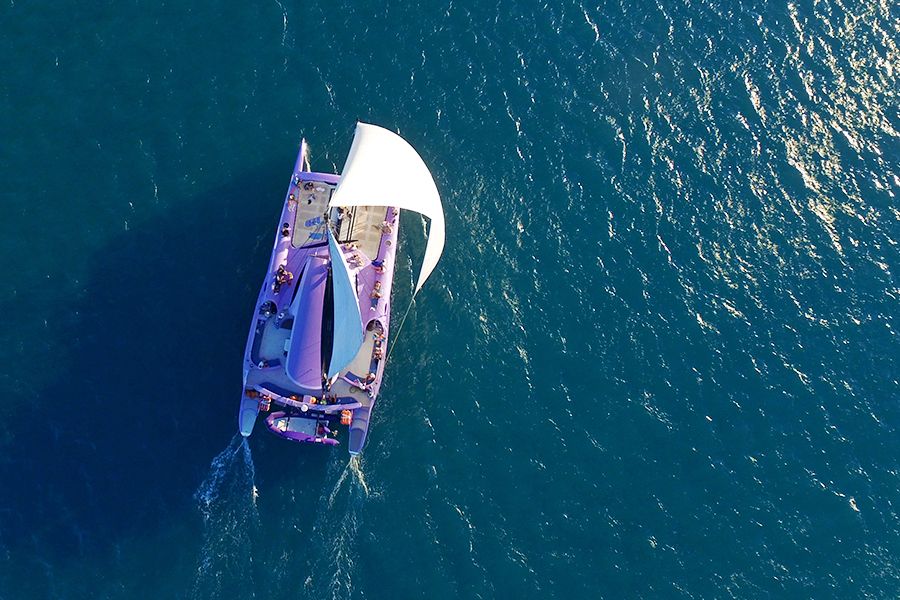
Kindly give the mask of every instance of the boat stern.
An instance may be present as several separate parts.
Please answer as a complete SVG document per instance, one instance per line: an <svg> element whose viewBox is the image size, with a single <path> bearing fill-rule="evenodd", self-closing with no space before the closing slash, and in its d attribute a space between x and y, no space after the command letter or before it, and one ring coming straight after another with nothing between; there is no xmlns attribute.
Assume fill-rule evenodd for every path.
<svg viewBox="0 0 900 600"><path fill-rule="evenodd" d="M241 400L238 418L239 431L243 437L249 437L253 431L259 411L259 403L257 399L249 398L245 394Z"/></svg>

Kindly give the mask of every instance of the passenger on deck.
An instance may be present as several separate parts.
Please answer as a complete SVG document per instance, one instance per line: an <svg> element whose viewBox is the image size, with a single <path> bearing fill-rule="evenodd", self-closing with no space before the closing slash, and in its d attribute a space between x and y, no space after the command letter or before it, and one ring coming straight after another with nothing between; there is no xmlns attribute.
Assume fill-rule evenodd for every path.
<svg viewBox="0 0 900 600"><path fill-rule="evenodd" d="M276 273L277 279L283 284L288 282L292 280L293 274L289 271L285 269L284 265L280 265Z"/></svg>
<svg viewBox="0 0 900 600"><path fill-rule="evenodd" d="M293 274L285 269L283 265L279 265L275 275L275 281L273 287L274 290L277 294L280 290L281 286L290 282L293 278Z"/></svg>
<svg viewBox="0 0 900 600"><path fill-rule="evenodd" d="M372 308L374 309L382 295L381 288L381 281L376 281L373 289L369 296L372 300Z"/></svg>
<svg viewBox="0 0 900 600"><path fill-rule="evenodd" d="M382 360L383 356L383 350L381 346L380 345L376 345L373 349L373 358L376 360Z"/></svg>
<svg viewBox="0 0 900 600"><path fill-rule="evenodd" d="M281 233L282 237L289 237L290 235L290 229L289 224L285 222L282 226Z"/></svg>
<svg viewBox="0 0 900 600"><path fill-rule="evenodd" d="M382 234L391 234L392 232L392 224L385 220L382 224L381 228Z"/></svg>
<svg viewBox="0 0 900 600"><path fill-rule="evenodd" d="M311 191L314 190L315 186L313 182L312 181L308 181L304 184L303 189L307 191Z"/></svg>
<svg viewBox="0 0 900 600"><path fill-rule="evenodd" d="M384 271L383 260L379 259L377 260L373 260L371 264L372 264L373 270L378 273L384 273Z"/></svg>

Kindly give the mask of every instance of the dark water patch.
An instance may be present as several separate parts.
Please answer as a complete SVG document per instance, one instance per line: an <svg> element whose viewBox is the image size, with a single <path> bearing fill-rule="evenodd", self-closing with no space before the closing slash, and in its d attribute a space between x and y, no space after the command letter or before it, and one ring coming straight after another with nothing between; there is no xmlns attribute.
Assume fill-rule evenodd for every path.
<svg viewBox="0 0 900 600"><path fill-rule="evenodd" d="M282 187L275 168L264 168L240 177L182 205L183 209L121 235L96 256L83 294L53 315L55 326L47 335L67 350L45 366L50 383L45 389L5 396L13 417L5 425L11 435L0 460L0 477L16 485L4 486L0 514L0 537L9 558L1 566L13 590L22 585L40 595L52 589L53 577L20 579L18 574L42 567L30 557L39 556L48 564L73 565L97 556L107 556L115 573L118 548L149 533L181 526L178 516L191 508L187 499L203 476L204 464L235 425L234 393L240 386L239 355L246 333L244 325L257 290L243 272L263 268L268 257L265 216L251 200L261 193L276 195ZM82 583L85 590L112 576L109 571ZM219 300L223 297L246 299L226 306ZM234 221L249 224L250 232L230 226Z"/></svg>

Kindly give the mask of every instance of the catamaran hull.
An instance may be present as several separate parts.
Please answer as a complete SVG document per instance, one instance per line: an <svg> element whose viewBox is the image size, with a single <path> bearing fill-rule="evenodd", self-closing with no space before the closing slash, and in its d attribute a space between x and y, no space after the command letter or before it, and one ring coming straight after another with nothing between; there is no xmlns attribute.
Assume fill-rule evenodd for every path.
<svg viewBox="0 0 900 600"><path fill-rule="evenodd" d="M326 445L346 444L351 455L359 454L366 442L370 418L376 402L384 374L390 323L390 303L399 227L399 210L389 207L356 210L352 213L326 207L327 200L340 179L335 175L311 172L307 167L306 146L303 142L285 199L269 267L256 302L243 362L244 388L238 414L238 429L244 437L250 436L261 418L270 432L290 441ZM334 239L349 266L359 307L358 326L365 342L347 367L323 382L323 339L328 333L327 312L334 286L325 279L333 276L325 222L333 222L340 237ZM289 280L279 284L279 268L292 274ZM332 348L339 342L331 339ZM317 215L316 204L323 214ZM284 324L291 322L288 332Z"/></svg>
<svg viewBox="0 0 900 600"><path fill-rule="evenodd" d="M248 437L261 417L269 431L290 441L327 445L346 443L351 456L359 453L365 445L370 422L384 375L389 341L390 305L401 209L413 209L432 220L414 296L437 265L445 240L443 209L434 180L418 153L395 132L359 122L341 177L310 171L305 141L301 145L279 221L269 267L254 309L243 364L243 389L238 416L240 434Z"/></svg>

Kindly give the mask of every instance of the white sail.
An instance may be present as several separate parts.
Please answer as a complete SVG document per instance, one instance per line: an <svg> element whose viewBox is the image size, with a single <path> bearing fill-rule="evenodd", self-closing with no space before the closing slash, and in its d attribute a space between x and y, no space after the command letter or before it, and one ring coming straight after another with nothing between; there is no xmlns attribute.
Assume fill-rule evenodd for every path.
<svg viewBox="0 0 900 600"><path fill-rule="evenodd" d="M378 126L359 122L339 183L328 206L392 206L417 212L429 218L431 222L425 254L414 293L418 292L434 269L442 254L445 238L445 226L443 209L433 177L421 158L412 146L397 134Z"/></svg>

